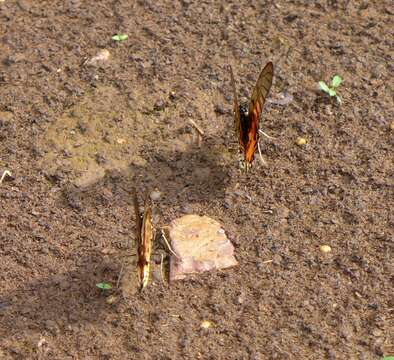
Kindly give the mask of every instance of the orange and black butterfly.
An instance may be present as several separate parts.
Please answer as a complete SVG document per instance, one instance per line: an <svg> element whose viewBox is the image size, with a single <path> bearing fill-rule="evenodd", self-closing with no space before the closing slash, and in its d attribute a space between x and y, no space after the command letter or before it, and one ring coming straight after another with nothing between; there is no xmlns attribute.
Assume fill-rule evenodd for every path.
<svg viewBox="0 0 394 360"><path fill-rule="evenodd" d="M272 62L268 62L263 69L260 74L252 93L250 102L248 107L238 104L238 100L233 72L230 65L231 83L233 90L233 109L235 121L235 129L238 135L240 145L240 149L244 154L246 169L251 166L258 143L259 135L259 126L260 118L265 101L271 87L273 79L273 66Z"/></svg>
<svg viewBox="0 0 394 360"><path fill-rule="evenodd" d="M150 275L150 261L152 250L152 244L154 237L154 228L152 218L152 204L149 195L146 196L143 215L140 214L140 212L137 194L134 188L134 205L136 221L136 236L138 247L138 261L137 263L139 276L140 286L140 290L144 289L147 285L149 281Z"/></svg>

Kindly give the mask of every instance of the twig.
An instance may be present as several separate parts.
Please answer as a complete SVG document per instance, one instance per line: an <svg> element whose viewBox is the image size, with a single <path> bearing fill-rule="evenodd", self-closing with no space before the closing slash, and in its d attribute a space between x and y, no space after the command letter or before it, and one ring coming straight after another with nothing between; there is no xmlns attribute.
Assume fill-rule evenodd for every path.
<svg viewBox="0 0 394 360"><path fill-rule="evenodd" d="M174 252L169 243L166 237L163 228L162 231L161 230L163 238L169 250L176 258L180 259L180 257Z"/></svg>
<svg viewBox="0 0 394 360"><path fill-rule="evenodd" d="M0 183L1 185L3 181L6 176L12 177L11 172L9 170L5 170L2 175L0 179Z"/></svg>
<svg viewBox="0 0 394 360"><path fill-rule="evenodd" d="M195 128L201 137L205 136L204 135L204 131L196 124L194 120L190 119L189 118L189 123Z"/></svg>
<svg viewBox="0 0 394 360"><path fill-rule="evenodd" d="M123 259L123 261L121 269L118 276L116 287L119 288L119 286L121 279L122 274L124 269L125 263L125 259Z"/></svg>

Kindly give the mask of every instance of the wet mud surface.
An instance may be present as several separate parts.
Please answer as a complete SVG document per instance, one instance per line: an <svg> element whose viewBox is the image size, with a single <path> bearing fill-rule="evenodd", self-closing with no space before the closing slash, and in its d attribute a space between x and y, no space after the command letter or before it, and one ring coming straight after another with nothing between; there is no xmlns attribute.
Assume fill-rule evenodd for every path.
<svg viewBox="0 0 394 360"><path fill-rule="evenodd" d="M394 352L393 309L394 168L393 159L394 132L391 128L393 103L393 8L390 1L263 1L259 2L125 1L4 1L0 2L0 170L13 173L0 184L0 359L289 359L377 359ZM234 245L238 266L167 285L160 275L162 245L156 244L152 282L142 294L137 291L132 193L135 186L142 196L155 189L162 194L155 201L154 221L158 230L179 216L192 213L206 215L220 222ZM233 67L240 97L248 97L261 68L269 61L274 61L274 83L260 123L263 130L276 139L259 138L265 166L257 154L251 172L240 172L237 139L233 131L232 100L228 63ZM342 105L317 90L318 80L328 81L337 73L345 80L338 90ZM104 48L110 52L109 60L93 65L88 61ZM113 290L102 292L94 284L105 281L114 285ZM110 38L116 33L128 34L128 39L118 43ZM299 136L307 140L305 147L294 144ZM191 119L205 134L199 139ZM289 102L281 101L284 92L293 96ZM320 245L330 245L331 252L323 253ZM211 327L200 327L207 320Z"/></svg>

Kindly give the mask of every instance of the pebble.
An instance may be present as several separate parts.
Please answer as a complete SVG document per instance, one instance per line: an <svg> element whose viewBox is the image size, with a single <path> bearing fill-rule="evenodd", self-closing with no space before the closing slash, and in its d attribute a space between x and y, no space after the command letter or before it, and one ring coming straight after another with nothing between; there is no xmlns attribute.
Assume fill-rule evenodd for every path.
<svg viewBox="0 0 394 360"><path fill-rule="evenodd" d="M330 251L332 250L331 247L329 245L321 245L320 248L321 252L326 253L332 252Z"/></svg>
<svg viewBox="0 0 394 360"><path fill-rule="evenodd" d="M161 196L162 198L162 193L158 190L154 190L150 193L150 197L152 201L156 201L160 200Z"/></svg>
<svg viewBox="0 0 394 360"><path fill-rule="evenodd" d="M299 146L303 146L306 145L307 141L306 139L302 137L299 137L297 138L295 143Z"/></svg>
<svg viewBox="0 0 394 360"><path fill-rule="evenodd" d="M154 110L156 111L160 111L164 110L166 106L166 102L161 99L159 99L155 102L154 106Z"/></svg>
<svg viewBox="0 0 394 360"><path fill-rule="evenodd" d="M211 321L207 320L203 320L200 325L201 328L204 329L208 329L212 327L213 325Z"/></svg>
<svg viewBox="0 0 394 360"><path fill-rule="evenodd" d="M224 115L226 112L224 108L221 104L217 104L216 106L215 104L215 108L214 110L217 114L222 115Z"/></svg>
<svg viewBox="0 0 394 360"><path fill-rule="evenodd" d="M111 295L106 298L106 302L108 305L112 305L115 301L116 303L117 297L115 295Z"/></svg>
<svg viewBox="0 0 394 360"><path fill-rule="evenodd" d="M101 65L105 63L109 60L110 56L110 52L109 51L105 49L101 49L97 54L87 61L86 62L85 64L89 66L96 66Z"/></svg>

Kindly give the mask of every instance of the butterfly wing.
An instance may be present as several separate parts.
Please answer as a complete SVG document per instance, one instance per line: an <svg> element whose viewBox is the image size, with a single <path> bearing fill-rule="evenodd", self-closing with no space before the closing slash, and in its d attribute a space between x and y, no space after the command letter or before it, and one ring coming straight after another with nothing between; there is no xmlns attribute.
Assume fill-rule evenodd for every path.
<svg viewBox="0 0 394 360"><path fill-rule="evenodd" d="M148 194L145 201L144 211L144 215L142 225L141 235L142 239L140 250L140 267L141 289L143 289L148 284L150 275L150 261L152 249L152 244L154 236L154 231L152 217L152 205Z"/></svg>
<svg viewBox="0 0 394 360"><path fill-rule="evenodd" d="M239 141L241 145L241 147L243 146L242 139L242 133L241 122L239 106L238 100L235 83L233 72L231 65L229 66L230 70L231 80L231 84L233 92L233 104L234 122L235 130L239 139Z"/></svg>
<svg viewBox="0 0 394 360"><path fill-rule="evenodd" d="M264 104L267 96L271 87L273 78L273 66L272 62L268 62L261 72L254 88L251 96L251 100L249 106L249 125L247 131L247 140L245 146L245 158L246 162L250 164L253 160L255 151L257 146L259 125L261 115Z"/></svg>
<svg viewBox="0 0 394 360"><path fill-rule="evenodd" d="M141 217L139 213L139 206L136 192L134 195L134 203L136 216L136 220L138 248L138 269L139 273L140 285L141 290L146 287L149 281L150 273L150 261L152 249L152 243L154 235L154 231L152 217L152 207L151 202L149 196L146 197L144 209L144 214L141 222Z"/></svg>
<svg viewBox="0 0 394 360"><path fill-rule="evenodd" d="M138 247L141 242L141 231L142 225L140 212L138 199L136 190L134 187L133 191L134 199L133 197L134 203L134 210L135 216L136 228L135 232L136 240L138 245Z"/></svg>

